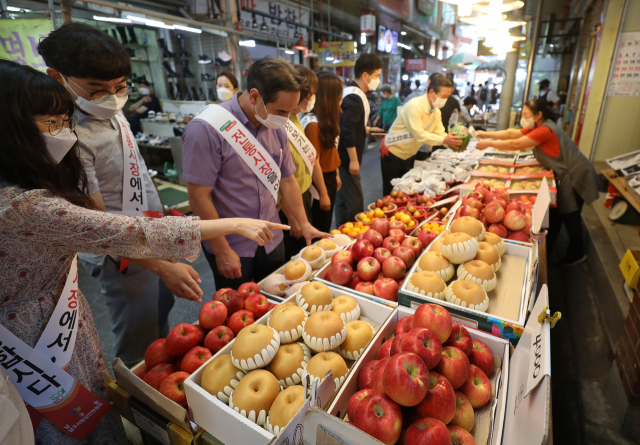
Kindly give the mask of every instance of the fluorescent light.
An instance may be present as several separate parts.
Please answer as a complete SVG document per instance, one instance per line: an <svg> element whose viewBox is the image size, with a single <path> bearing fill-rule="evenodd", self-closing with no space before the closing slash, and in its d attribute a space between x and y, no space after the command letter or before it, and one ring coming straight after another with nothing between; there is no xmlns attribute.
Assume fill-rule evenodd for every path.
<svg viewBox="0 0 640 445"><path fill-rule="evenodd" d="M166 25L164 22L155 20L148 20L144 23L148 26L166 29L175 29L173 28L175 27Z"/></svg>
<svg viewBox="0 0 640 445"><path fill-rule="evenodd" d="M174 24L173 27L174 29L191 32L196 33L202 33L202 30L200 29L190 27L186 26L178 25Z"/></svg>
<svg viewBox="0 0 640 445"><path fill-rule="evenodd" d="M32 10L28 9L15 7L11 6L7 6L7 10L11 12L21 12L19 11L28 12L32 12Z"/></svg>
<svg viewBox="0 0 640 445"><path fill-rule="evenodd" d="M333 61L334 59L334 57L332 56L329 56L325 57L325 60L328 61Z"/></svg>
<svg viewBox="0 0 640 445"><path fill-rule="evenodd" d="M402 80L404 81L408 80L408 76L409 75L405 74L403 75L402 76Z"/></svg>
<svg viewBox="0 0 640 445"><path fill-rule="evenodd" d="M240 42L239 40L239 45L242 46L251 47L255 47L256 45L255 40L241 40Z"/></svg>
<svg viewBox="0 0 640 445"><path fill-rule="evenodd" d="M146 23L148 19L146 17L142 17L133 15L127 15L127 19L138 22L145 23Z"/></svg>
<svg viewBox="0 0 640 445"><path fill-rule="evenodd" d="M93 18L94 20L99 21L109 22L118 23L132 23L132 21L128 19L115 18L109 17L95 16L94 14Z"/></svg>
<svg viewBox="0 0 640 445"><path fill-rule="evenodd" d="M404 35L402 36L407 35L407 32L403 31L401 31L401 35Z"/></svg>
<svg viewBox="0 0 640 445"><path fill-rule="evenodd" d="M358 42L356 41L354 41L354 48L357 48L358 44Z"/></svg>
<svg viewBox="0 0 640 445"><path fill-rule="evenodd" d="M357 48L354 48L354 54L357 54Z"/></svg>
<svg viewBox="0 0 640 445"><path fill-rule="evenodd" d="M360 43L363 45L367 44L366 43L366 35L363 33L361 33Z"/></svg>
<svg viewBox="0 0 640 445"><path fill-rule="evenodd" d="M400 42L398 42L397 45L402 48L409 50L411 50L411 46L404 44Z"/></svg>
<svg viewBox="0 0 640 445"><path fill-rule="evenodd" d="M287 47L284 51L286 54L292 55L296 53L295 52Z"/></svg>

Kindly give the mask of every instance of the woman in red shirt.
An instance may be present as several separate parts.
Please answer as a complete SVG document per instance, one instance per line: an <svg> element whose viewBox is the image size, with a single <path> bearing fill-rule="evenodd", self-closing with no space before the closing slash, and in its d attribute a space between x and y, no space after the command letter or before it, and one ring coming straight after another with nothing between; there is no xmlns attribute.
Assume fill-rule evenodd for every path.
<svg viewBox="0 0 640 445"><path fill-rule="evenodd" d="M481 150L491 147L502 150L511 150L516 151L532 148L538 162L554 172L558 193L558 207L550 209L549 245L554 245L562 225L566 227L570 242L568 250L564 258L559 262L563 265L575 265L586 260L583 245L581 211L583 204L590 204L599 198L598 180L594 167L568 135L555 124L552 119L553 114L544 99L536 99L526 102L523 108L521 122L522 130L511 129L494 132L477 131L477 139L491 138L495 140L478 140L476 147Z"/></svg>

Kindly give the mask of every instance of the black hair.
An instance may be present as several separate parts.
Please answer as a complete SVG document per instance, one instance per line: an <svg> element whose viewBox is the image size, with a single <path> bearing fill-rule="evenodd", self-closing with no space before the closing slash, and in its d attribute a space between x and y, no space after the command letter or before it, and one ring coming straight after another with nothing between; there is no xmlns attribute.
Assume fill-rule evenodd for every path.
<svg viewBox="0 0 640 445"><path fill-rule="evenodd" d="M539 82L540 87L549 87L550 85L550 80L546 79L543 79L543 80Z"/></svg>
<svg viewBox="0 0 640 445"><path fill-rule="evenodd" d="M298 72L299 75L305 79L303 86L300 91L300 101L311 98L311 94L310 94L312 90L317 90L318 86L318 79L315 72L310 68L303 65L296 64L294 66Z"/></svg>
<svg viewBox="0 0 640 445"><path fill-rule="evenodd" d="M429 84L435 79L439 77L443 77L442 74L438 73L433 73L429 76L428 80L428 84Z"/></svg>
<svg viewBox="0 0 640 445"><path fill-rule="evenodd" d="M223 76L227 78L233 86L236 90L237 89L239 84L237 79L234 74L229 71L225 70L219 73L216 78L216 84L218 79L219 78Z"/></svg>
<svg viewBox="0 0 640 445"><path fill-rule="evenodd" d="M547 102L544 98L533 99L528 101L524 103L524 106L528 107L532 112L535 116L537 113L542 112L543 118L546 120L554 118L554 114L552 110L548 107Z"/></svg>
<svg viewBox="0 0 640 445"><path fill-rule="evenodd" d="M365 72L371 75L376 71L383 68L383 61L376 55L372 53L365 53L360 56L357 60L355 64L354 71L355 78L359 79Z"/></svg>
<svg viewBox="0 0 640 445"><path fill-rule="evenodd" d="M279 91L292 92L300 92L303 88L306 82L304 77L300 76L297 69L287 60L279 56L267 56L253 63L249 69L247 77L247 90L249 91L254 88L258 90L265 104L276 102Z"/></svg>
<svg viewBox="0 0 640 445"><path fill-rule="evenodd" d="M416 88L419 88L421 84L421 81L418 79L415 80Z"/></svg>
<svg viewBox="0 0 640 445"><path fill-rule="evenodd" d="M442 75L439 75L432 78L429 84L427 92L434 90L437 95L440 92L441 88L446 87L452 88L453 84L450 79Z"/></svg>
<svg viewBox="0 0 640 445"><path fill-rule="evenodd" d="M74 100L62 85L53 78L28 66L5 60L0 60L0 95L4 104L0 109L0 136L2 143L0 150L0 179L27 190L46 189L74 204L88 208L94 207L88 191L87 177L79 156L79 150L77 142L57 165L47 150L45 139L37 125L34 116L39 115L58 115L72 117L75 110Z"/></svg>
<svg viewBox="0 0 640 445"><path fill-rule="evenodd" d="M473 97L469 96L465 98L463 102L463 105L477 105L477 100Z"/></svg>
<svg viewBox="0 0 640 445"><path fill-rule="evenodd" d="M129 56L124 46L111 36L91 26L75 22L64 25L52 32L40 42L37 49L48 67L52 68L66 76L80 78L93 78L106 81L131 76L131 65Z"/></svg>
<svg viewBox="0 0 640 445"><path fill-rule="evenodd" d="M467 82L467 85L470 85L470 82Z"/></svg>

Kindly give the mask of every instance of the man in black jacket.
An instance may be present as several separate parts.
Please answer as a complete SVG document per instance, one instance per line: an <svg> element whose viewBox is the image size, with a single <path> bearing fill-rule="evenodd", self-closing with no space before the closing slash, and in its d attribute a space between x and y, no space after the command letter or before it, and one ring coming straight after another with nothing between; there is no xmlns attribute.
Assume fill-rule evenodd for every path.
<svg viewBox="0 0 640 445"><path fill-rule="evenodd" d="M380 83L380 78L383 62L374 54L368 53L360 56L355 65L354 71L355 79L344 89L340 122L340 139L338 147L341 163L339 170L342 186L336 195L336 220L338 225L355 221L355 215L363 211L363 194L360 182L360 169L367 135L372 131L384 131L376 127L369 127L366 122L369 117L370 109L365 93L376 90Z"/></svg>

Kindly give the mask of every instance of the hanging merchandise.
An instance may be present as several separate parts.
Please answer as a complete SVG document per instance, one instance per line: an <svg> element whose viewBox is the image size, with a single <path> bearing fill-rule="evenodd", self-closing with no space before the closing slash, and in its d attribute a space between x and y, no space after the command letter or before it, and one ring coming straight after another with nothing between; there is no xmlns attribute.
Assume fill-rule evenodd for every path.
<svg viewBox="0 0 640 445"><path fill-rule="evenodd" d="M189 62L190 61L186 59L182 59L182 69L184 77L195 77L195 74L191 72L188 66Z"/></svg>
<svg viewBox="0 0 640 445"><path fill-rule="evenodd" d="M361 28L361 34L368 36L375 35L376 31L376 14L375 10L371 9L366 9L361 12L360 24Z"/></svg>

